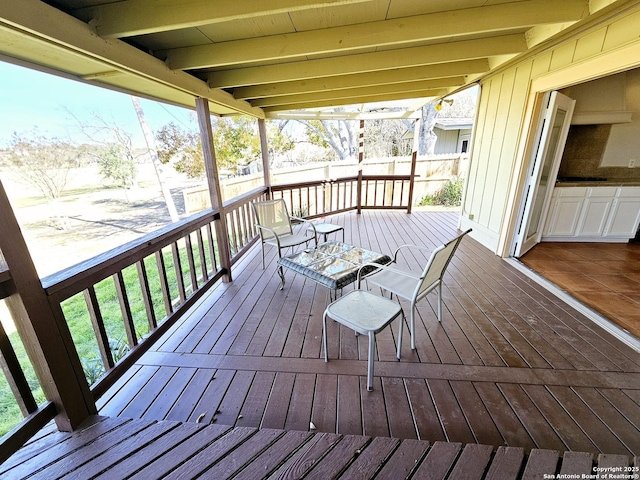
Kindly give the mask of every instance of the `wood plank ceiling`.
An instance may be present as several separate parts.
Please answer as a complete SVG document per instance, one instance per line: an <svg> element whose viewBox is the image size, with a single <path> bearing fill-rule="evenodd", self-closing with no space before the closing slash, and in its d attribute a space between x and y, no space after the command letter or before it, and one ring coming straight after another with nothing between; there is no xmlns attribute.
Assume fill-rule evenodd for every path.
<svg viewBox="0 0 640 480"><path fill-rule="evenodd" d="M242 113L263 117L300 109L319 109L384 101L415 99L417 103L439 98L472 83L509 60L545 42L601 9L626 2L609 0L447 0L215 0L127 0L123 1L101 0L5 0L0 3L0 58L89 82L193 108L193 97L209 98L213 114L224 115Z"/></svg>

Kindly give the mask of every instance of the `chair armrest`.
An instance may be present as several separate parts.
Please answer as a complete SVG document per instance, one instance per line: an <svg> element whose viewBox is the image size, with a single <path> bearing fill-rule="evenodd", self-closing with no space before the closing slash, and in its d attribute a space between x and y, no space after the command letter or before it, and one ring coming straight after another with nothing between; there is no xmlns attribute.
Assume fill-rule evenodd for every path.
<svg viewBox="0 0 640 480"><path fill-rule="evenodd" d="M265 230L271 233L276 240L279 250L280 248L280 240L278 234L273 229L258 224L254 224L260 231ZM261 235L261 240L265 240L261 232L260 237Z"/></svg>
<svg viewBox="0 0 640 480"><path fill-rule="evenodd" d="M290 216L290 219L298 221L302 223L308 224L312 229L314 234L314 241L317 247L317 233L316 228L314 223L310 221L300 217Z"/></svg>
<svg viewBox="0 0 640 480"><path fill-rule="evenodd" d="M388 270L400 275L415 279L419 279L421 277L406 271L391 267L390 265L384 265L372 262L368 262L360 266L358 270L357 279L357 284L359 289L362 278L362 270L366 267L374 267L377 269L373 271L368 273L363 277L366 279L366 276L370 275L377 270Z"/></svg>
<svg viewBox="0 0 640 480"><path fill-rule="evenodd" d="M429 254L431 253L433 249L432 249L422 246L411 244L405 244L400 246L395 250L393 258L393 263L397 263L397 257L399 252L403 249L413 249L422 251Z"/></svg>

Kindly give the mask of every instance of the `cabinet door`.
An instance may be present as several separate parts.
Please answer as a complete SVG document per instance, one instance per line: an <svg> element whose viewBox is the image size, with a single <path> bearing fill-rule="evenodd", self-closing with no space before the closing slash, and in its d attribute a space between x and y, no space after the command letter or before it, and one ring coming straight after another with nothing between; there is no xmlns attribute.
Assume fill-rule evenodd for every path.
<svg viewBox="0 0 640 480"><path fill-rule="evenodd" d="M583 213L576 233L581 236L603 236L613 201L613 196L609 197L596 197L585 198L585 204Z"/></svg>
<svg viewBox="0 0 640 480"><path fill-rule="evenodd" d="M548 236L572 236L576 234L577 227L584 201L584 197L564 197L560 196L556 198L550 221L549 221L546 234Z"/></svg>
<svg viewBox="0 0 640 480"><path fill-rule="evenodd" d="M634 238L640 221L640 198L626 197L619 197L614 202L611 216L605 231L605 236L612 237Z"/></svg>

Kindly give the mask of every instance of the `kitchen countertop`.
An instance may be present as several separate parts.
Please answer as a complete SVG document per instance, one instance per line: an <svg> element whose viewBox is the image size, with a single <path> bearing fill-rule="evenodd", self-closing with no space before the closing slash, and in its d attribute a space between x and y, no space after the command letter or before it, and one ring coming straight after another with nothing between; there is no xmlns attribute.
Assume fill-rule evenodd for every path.
<svg viewBox="0 0 640 480"><path fill-rule="evenodd" d="M606 187L629 187L640 186L640 181L559 181L561 182L556 182L555 187L599 187L597 186Z"/></svg>

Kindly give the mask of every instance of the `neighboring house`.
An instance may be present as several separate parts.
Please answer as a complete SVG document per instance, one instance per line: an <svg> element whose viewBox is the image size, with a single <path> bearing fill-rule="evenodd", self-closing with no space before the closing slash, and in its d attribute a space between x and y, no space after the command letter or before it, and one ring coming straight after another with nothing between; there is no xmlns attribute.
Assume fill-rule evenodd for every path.
<svg viewBox="0 0 640 480"><path fill-rule="evenodd" d="M434 132L438 138L435 147L435 154L455 153L468 153L470 148L470 144L473 122L473 118L438 118L434 127Z"/></svg>
<svg viewBox="0 0 640 480"><path fill-rule="evenodd" d="M473 118L438 118L434 126L433 131L437 138L434 150L434 154L467 153L470 151L470 144L473 122ZM414 137L413 129L409 129L402 137L404 141L412 142Z"/></svg>

